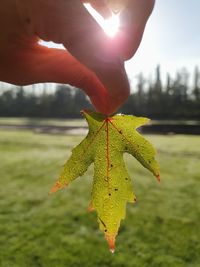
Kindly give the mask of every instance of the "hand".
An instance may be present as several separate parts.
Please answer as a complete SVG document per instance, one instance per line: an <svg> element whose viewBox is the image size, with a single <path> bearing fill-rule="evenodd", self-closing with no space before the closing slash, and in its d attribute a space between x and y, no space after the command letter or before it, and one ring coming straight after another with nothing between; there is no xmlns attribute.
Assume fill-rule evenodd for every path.
<svg viewBox="0 0 200 267"><path fill-rule="evenodd" d="M86 92L97 110L105 114L109 114L115 111L127 98L129 94L129 84L124 67L124 60L128 59L133 56L140 43L145 25L154 5L154 0L127 0L127 6L121 13L122 26L117 36L112 39L106 36L102 29L90 15L82 4L80 0L69 0L65 1L61 0L53 1L55 0L2 0L0 12L0 80L19 85L26 85L34 83L45 82L67 83L80 88ZM109 16L110 11L103 0L90 0L85 2L89 2L101 13L105 16ZM43 47L38 44L39 39L61 43L65 46L67 50L56 49Z"/></svg>

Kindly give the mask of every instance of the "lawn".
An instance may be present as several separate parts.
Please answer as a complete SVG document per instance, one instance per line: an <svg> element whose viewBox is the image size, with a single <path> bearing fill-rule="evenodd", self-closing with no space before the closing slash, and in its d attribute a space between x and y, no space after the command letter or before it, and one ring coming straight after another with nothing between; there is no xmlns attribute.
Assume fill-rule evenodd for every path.
<svg viewBox="0 0 200 267"><path fill-rule="evenodd" d="M0 117L0 126L3 125L11 125L9 126L16 125L21 126L26 125L45 126L43 125L50 126L86 126L87 124L85 120L81 119L56 119L38 118L12 118Z"/></svg>
<svg viewBox="0 0 200 267"><path fill-rule="evenodd" d="M200 267L200 136L183 136L179 135L169 136L146 136L158 150L158 157L161 167L161 184L157 183L156 179L135 160L130 155L125 157L129 171L133 179L136 196L138 201L136 205L128 204L126 218L122 223L117 241L117 248L115 254L111 254L101 232L99 231L95 213L88 213L87 208L90 198L93 169L89 169L85 176L78 179L66 189L58 192L52 196L48 196L48 192L56 180L64 162L70 154L70 149L80 141L82 137L46 135L35 134L29 131L0 131L0 176L1 180L0 195L0 267L135 267Z"/></svg>

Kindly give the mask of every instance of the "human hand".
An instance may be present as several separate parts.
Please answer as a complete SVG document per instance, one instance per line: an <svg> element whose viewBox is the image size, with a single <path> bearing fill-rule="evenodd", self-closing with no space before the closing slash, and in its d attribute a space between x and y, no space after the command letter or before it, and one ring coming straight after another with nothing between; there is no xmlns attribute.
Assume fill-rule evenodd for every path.
<svg viewBox="0 0 200 267"><path fill-rule="evenodd" d="M0 80L19 85L25 85L34 83L45 82L67 83L80 88L84 90L90 98L96 109L102 113L109 114L115 111L127 98L129 94L129 84L124 67L124 60L128 59L132 57L140 43L145 25L153 7L154 0L128 0L126 8L121 12L120 17L122 24L121 28L116 37L111 39L107 37L101 28L90 15L79 0L58 1L50 0L2 0L0 12L0 29L1 33L0 40ZM90 0L85 2L89 2L100 12L105 16L109 16L109 10L103 0ZM38 42L40 38L47 41L52 41L63 44L67 50L48 48L39 45Z"/></svg>

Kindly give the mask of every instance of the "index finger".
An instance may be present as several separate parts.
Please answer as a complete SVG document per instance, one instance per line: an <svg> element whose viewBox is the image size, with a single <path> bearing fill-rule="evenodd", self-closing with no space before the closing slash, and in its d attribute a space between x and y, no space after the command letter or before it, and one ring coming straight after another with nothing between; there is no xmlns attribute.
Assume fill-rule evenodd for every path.
<svg viewBox="0 0 200 267"><path fill-rule="evenodd" d="M115 39L115 43L117 47L117 50L124 60L126 60L130 59L134 55L138 48L142 38L146 23L147 23L149 17L152 12L155 2L155 0L128 0L130 1L126 1L126 6L122 11L120 14L120 23L121 23L120 27L119 32Z"/></svg>

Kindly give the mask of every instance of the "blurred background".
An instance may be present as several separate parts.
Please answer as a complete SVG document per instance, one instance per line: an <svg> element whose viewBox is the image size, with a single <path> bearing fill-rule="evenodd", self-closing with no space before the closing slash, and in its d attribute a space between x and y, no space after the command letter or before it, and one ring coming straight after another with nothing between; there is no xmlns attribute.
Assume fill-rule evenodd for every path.
<svg viewBox="0 0 200 267"><path fill-rule="evenodd" d="M95 213L86 213L92 185L93 165L84 176L78 179L68 188L50 197L48 193L61 170L64 163L70 155L71 149L81 141L87 132L87 126L80 116L80 110L84 108L93 109L83 91L68 85L54 84L40 84L23 87L18 87L0 82L0 175L1 179L0 200L0 267L50 267L77 266L154 267L200 267L200 230L199 226L200 216L200 53L199 17L200 2L196 0L187 1L157 0L154 11L147 25L141 45L134 58L126 63L126 68L131 84L131 95L119 112L151 118L151 123L140 130L158 151L157 158L161 167L161 181L160 185L133 157L125 155L125 160L134 184L134 188L138 201L135 205L128 205L126 218L122 223L117 241L116 253L111 255L102 234L98 229ZM42 43L49 46L56 45L51 43Z"/></svg>

